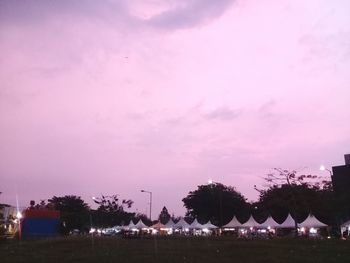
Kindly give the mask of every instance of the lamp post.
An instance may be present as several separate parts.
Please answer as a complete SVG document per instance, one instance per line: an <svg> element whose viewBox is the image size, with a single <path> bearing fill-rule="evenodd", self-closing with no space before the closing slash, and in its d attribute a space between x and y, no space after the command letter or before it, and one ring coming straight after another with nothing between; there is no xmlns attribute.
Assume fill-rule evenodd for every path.
<svg viewBox="0 0 350 263"><path fill-rule="evenodd" d="M150 208L150 219L152 222L152 217L151 219L152 213L152 192L151 191L141 190L141 192L146 193L148 193L150 196L150 204L149 202Z"/></svg>

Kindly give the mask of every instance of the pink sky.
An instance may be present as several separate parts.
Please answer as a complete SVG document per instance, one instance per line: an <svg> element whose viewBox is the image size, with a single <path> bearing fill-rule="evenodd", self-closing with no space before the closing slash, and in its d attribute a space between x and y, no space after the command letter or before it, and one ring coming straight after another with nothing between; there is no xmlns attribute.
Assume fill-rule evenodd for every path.
<svg viewBox="0 0 350 263"><path fill-rule="evenodd" d="M303 173L323 174L317 169L321 163L328 166L344 164L343 154L350 152L350 2L346 0L174 0L44 1L36 0L20 1L2 0L0 4L0 170L1 190L0 202L14 204L17 191L21 206L27 205L31 199L38 200L66 194L81 195L87 202L93 195L117 193L135 201L134 210L148 214L148 196L139 191L145 189L154 192L153 217L157 216L164 205L178 216L185 213L181 199L209 179L234 186L250 200L258 198L253 186L262 184L261 177L270 172L271 168L301 169Z"/></svg>

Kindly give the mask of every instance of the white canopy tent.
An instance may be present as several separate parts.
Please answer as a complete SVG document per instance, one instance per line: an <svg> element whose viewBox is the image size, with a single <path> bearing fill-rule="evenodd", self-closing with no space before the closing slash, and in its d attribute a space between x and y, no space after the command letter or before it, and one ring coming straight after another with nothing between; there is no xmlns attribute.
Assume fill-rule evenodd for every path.
<svg viewBox="0 0 350 263"><path fill-rule="evenodd" d="M190 224L188 224L182 217L174 226L174 228L179 229L186 229L190 228Z"/></svg>
<svg viewBox="0 0 350 263"><path fill-rule="evenodd" d="M248 228L253 227L259 227L262 225L257 222L256 221L253 217L252 214L249 219L241 226L246 227L250 227Z"/></svg>
<svg viewBox="0 0 350 263"><path fill-rule="evenodd" d="M294 228L295 226L295 222L291 215L289 213L287 217L282 224L280 224L279 228Z"/></svg>
<svg viewBox="0 0 350 263"><path fill-rule="evenodd" d="M318 220L316 217L310 214L303 222L299 224L300 227L311 228L316 228L327 227L327 225Z"/></svg>
<svg viewBox="0 0 350 263"><path fill-rule="evenodd" d="M231 221L227 224L222 227L227 228L238 228L243 226L242 223L240 223L236 217L237 216L234 216Z"/></svg>
<svg viewBox="0 0 350 263"><path fill-rule="evenodd" d="M123 226L123 229L127 229L126 230L130 229L135 228L135 225L131 219L129 223L130 224Z"/></svg>
<svg viewBox="0 0 350 263"><path fill-rule="evenodd" d="M203 225L199 223L197 219L196 219L191 223L190 228L193 229L202 229L203 227L202 228Z"/></svg>
<svg viewBox="0 0 350 263"><path fill-rule="evenodd" d="M203 229L207 228L205 229L217 229L218 227L212 224L210 220L207 222L208 223L202 225L201 228Z"/></svg>
<svg viewBox="0 0 350 263"><path fill-rule="evenodd" d="M133 228L140 229L144 229L148 228L148 226L144 224L142 220L140 219L134 226Z"/></svg>
<svg viewBox="0 0 350 263"><path fill-rule="evenodd" d="M270 215L263 223L261 223L259 227L264 228L279 228L280 226L280 224L275 221Z"/></svg>
<svg viewBox="0 0 350 263"><path fill-rule="evenodd" d="M175 227L175 223L174 222L170 217L169 221L164 225L168 228L174 228Z"/></svg>

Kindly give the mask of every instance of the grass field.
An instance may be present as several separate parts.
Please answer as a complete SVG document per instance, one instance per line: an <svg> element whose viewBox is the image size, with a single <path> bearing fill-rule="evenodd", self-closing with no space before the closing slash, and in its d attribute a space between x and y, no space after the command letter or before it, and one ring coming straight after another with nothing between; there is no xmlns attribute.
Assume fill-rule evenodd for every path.
<svg viewBox="0 0 350 263"><path fill-rule="evenodd" d="M273 240L238 240L227 237L193 238L160 238L138 239L128 239L100 237L94 239L81 237L71 237L47 240L27 241L20 242L15 240L0 243L0 263L13 262L85 262L146 262L217 262L250 262L254 263L265 262L318 262L350 262L350 241L330 240L277 239Z"/></svg>

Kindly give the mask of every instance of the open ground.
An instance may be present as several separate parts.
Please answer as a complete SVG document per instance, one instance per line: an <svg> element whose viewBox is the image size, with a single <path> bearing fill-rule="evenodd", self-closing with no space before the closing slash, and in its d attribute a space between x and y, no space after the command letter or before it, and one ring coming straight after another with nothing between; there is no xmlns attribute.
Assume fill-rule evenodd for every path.
<svg viewBox="0 0 350 263"><path fill-rule="evenodd" d="M86 263L91 262L190 262L244 262L251 263L268 262L272 263L277 262L328 262L350 262L350 245L349 241L335 240L280 239L266 240L238 240L231 237L195 237L191 238L177 237L164 237L137 239L125 239L114 237L100 237L92 239L88 237L70 237L53 239L32 241L23 241L13 240L0 243L0 258L2 263L13 262L82 262Z"/></svg>

